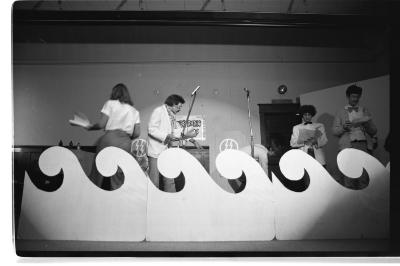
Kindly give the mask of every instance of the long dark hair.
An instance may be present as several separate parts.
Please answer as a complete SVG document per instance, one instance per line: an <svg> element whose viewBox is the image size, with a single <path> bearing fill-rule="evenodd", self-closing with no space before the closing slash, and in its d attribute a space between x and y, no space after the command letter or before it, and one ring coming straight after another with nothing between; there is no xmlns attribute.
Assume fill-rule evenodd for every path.
<svg viewBox="0 0 400 266"><path fill-rule="evenodd" d="M112 92L110 98L112 100L118 100L122 103L125 103L130 105L133 106L133 102L131 99L129 92L127 88L123 83L119 83L113 87Z"/></svg>

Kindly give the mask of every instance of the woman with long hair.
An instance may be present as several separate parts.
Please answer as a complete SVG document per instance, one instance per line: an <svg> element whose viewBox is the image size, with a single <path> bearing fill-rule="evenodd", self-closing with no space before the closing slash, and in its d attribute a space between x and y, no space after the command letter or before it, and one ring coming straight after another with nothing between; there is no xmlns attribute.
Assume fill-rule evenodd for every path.
<svg viewBox="0 0 400 266"><path fill-rule="evenodd" d="M140 136L140 119L139 112L134 107L127 87L124 84L120 83L113 87L110 99L106 101L101 111L101 116L99 121L86 127L87 130L105 130L105 134L96 142L96 156L103 149L110 146L118 147L130 153L131 141ZM122 173L117 172L117 174L110 178L105 178L98 172L94 160L89 178L98 186L107 190L114 190L118 188L122 185L123 181Z"/></svg>

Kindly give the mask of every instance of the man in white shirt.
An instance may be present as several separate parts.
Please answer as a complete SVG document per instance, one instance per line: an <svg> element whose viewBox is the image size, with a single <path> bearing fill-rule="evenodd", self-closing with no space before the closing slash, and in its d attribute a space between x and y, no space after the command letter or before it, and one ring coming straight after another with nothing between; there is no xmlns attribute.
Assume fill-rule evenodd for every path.
<svg viewBox="0 0 400 266"><path fill-rule="evenodd" d="M173 95L168 96L163 105L155 108L151 115L148 127L147 153L149 161L149 175L151 180L156 187L168 192L176 192L174 180L167 178L164 185L163 179L160 179L157 164L158 156L169 147L172 142L177 141L183 138L191 138L197 136L197 131L193 130L190 130L182 137L182 129L176 121L175 115L180 111L185 101L180 95L173 94Z"/></svg>
<svg viewBox="0 0 400 266"><path fill-rule="evenodd" d="M372 150L376 148L377 142L377 129L372 120L370 112L364 107L359 106L359 102L362 92L362 88L355 85L352 85L347 88L346 93L348 104L336 114L334 121L332 130L334 135L339 137L339 150L347 148L353 148L372 153Z"/></svg>
<svg viewBox="0 0 400 266"><path fill-rule="evenodd" d="M303 123L297 125L293 127L292 135L290 142L291 147L300 149L307 153L314 158L325 167L326 167L325 155L322 147L326 145L328 141L325 131L324 125L322 123L318 123L312 122L312 117L314 117L316 113L316 108L312 105L304 105L300 107L299 112L302 118Z"/></svg>

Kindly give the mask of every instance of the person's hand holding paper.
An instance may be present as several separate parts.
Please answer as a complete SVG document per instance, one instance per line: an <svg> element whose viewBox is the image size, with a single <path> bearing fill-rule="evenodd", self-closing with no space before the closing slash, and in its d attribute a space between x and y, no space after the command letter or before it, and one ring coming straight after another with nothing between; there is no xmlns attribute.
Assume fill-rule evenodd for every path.
<svg viewBox="0 0 400 266"><path fill-rule="evenodd" d="M89 120L86 115L81 112L77 112L74 114L74 118L69 120L69 123L73 126L79 126L84 128L88 128L92 125L91 124Z"/></svg>
<svg viewBox="0 0 400 266"><path fill-rule="evenodd" d="M367 116L362 116L364 117L358 118L353 119L351 123L352 123L352 127L359 127L371 120L371 117Z"/></svg>
<svg viewBox="0 0 400 266"><path fill-rule="evenodd" d="M298 142L300 144L308 142L313 141L313 140L315 136L315 130L311 129L300 129L298 139L297 143Z"/></svg>
<svg viewBox="0 0 400 266"><path fill-rule="evenodd" d="M318 137L319 139L322 135L322 132L320 131L318 127L314 130L309 130L311 131L310 134L314 134L312 136L304 142L305 144L310 146L313 145L317 145L318 141Z"/></svg>

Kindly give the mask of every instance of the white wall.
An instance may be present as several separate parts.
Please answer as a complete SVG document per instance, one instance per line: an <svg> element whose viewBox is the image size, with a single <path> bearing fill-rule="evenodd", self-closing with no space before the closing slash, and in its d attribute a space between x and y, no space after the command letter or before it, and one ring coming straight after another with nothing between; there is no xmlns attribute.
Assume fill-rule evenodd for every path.
<svg viewBox="0 0 400 266"><path fill-rule="evenodd" d="M257 103L270 103L272 99L295 99L304 93L378 76L387 65L376 62L371 51L360 49L301 47L228 45L160 44L14 44L13 86L14 108L14 145L56 145L61 138L66 145L71 140L75 143L79 141L82 145L93 145L102 132L87 132L80 128L72 127L67 123L75 111L81 111L87 114L90 119L97 119L102 106L109 96L112 88L116 83L123 82L129 87L136 108L140 111L142 124L142 138L146 137L146 126L152 109L163 102L169 94L176 93L183 95L187 102L181 113L186 115L190 101L190 93L198 85L202 86L191 114L204 114L207 128L207 139L201 144L210 146L210 172L215 171L215 158L218 152L219 142L222 136L235 136L241 147L249 144L249 132L247 114L247 104L243 87L248 88L251 92L251 108L256 143L260 143L260 133ZM284 96L277 94L277 87L285 83L288 87L288 93ZM155 88L160 91L159 96L154 93Z"/></svg>

